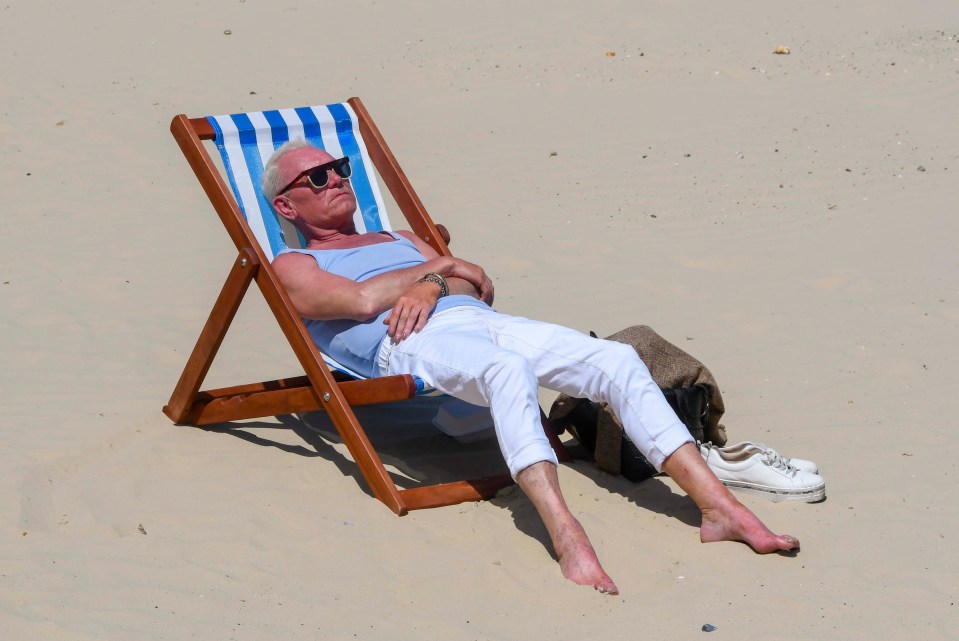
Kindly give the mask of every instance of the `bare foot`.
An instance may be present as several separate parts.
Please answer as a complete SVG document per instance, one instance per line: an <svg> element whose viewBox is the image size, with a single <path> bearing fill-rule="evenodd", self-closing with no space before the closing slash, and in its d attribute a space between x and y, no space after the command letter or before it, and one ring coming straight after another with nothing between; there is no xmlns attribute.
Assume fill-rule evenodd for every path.
<svg viewBox="0 0 959 641"><path fill-rule="evenodd" d="M688 442L675 451L663 464L663 468L695 502L702 512L703 517L700 534L701 542L738 541L746 543L757 552L764 554L778 551L799 550L799 541L792 536L774 534L748 509L740 503L720 481L704 461L697 447Z"/></svg>
<svg viewBox="0 0 959 641"><path fill-rule="evenodd" d="M602 568L583 527L569 510L560 490L555 464L545 461L533 464L517 474L517 481L534 505L548 531L564 577L580 585L588 585L606 594L618 594L618 589Z"/></svg>
<svg viewBox="0 0 959 641"><path fill-rule="evenodd" d="M800 545L798 539L789 535L777 535L770 530L746 507L734 500L728 507L703 509L703 519L700 532L701 541L705 543L721 541L740 541L746 543L758 553L765 554L773 552L799 549Z"/></svg>
<svg viewBox="0 0 959 641"><path fill-rule="evenodd" d="M563 575L568 579L580 585L590 585L603 594L618 595L618 589L611 579L602 568L593 548L579 522L573 519L572 523L564 524L554 540L554 546Z"/></svg>

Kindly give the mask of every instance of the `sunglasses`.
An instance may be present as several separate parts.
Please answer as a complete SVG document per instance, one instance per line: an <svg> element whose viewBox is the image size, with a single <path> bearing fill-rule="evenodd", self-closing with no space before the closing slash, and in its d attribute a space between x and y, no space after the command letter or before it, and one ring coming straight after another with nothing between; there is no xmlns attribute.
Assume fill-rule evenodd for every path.
<svg viewBox="0 0 959 641"><path fill-rule="evenodd" d="M282 189L279 193L284 193L293 187L296 182L305 175L310 185L317 190L325 188L329 183L329 171L332 170L342 179L348 179L352 172L349 158L345 157L325 163L301 173L297 175L295 179Z"/></svg>

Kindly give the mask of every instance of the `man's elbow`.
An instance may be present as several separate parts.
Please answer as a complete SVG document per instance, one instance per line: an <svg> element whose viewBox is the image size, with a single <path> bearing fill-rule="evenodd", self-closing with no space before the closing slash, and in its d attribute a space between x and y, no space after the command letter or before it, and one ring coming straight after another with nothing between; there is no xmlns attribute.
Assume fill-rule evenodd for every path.
<svg viewBox="0 0 959 641"><path fill-rule="evenodd" d="M376 302L363 294L359 294L350 302L348 318L360 322L365 322L374 318L382 311Z"/></svg>

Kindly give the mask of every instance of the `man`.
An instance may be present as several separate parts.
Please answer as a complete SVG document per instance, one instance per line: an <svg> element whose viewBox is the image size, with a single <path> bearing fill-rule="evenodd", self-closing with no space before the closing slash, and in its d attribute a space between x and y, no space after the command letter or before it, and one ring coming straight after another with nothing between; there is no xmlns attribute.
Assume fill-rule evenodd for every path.
<svg viewBox="0 0 959 641"><path fill-rule="evenodd" d="M265 166L262 191L277 212L298 228L306 240L306 248L279 254L272 265L320 348L353 369L371 376L410 373L451 396L490 408L499 444L511 473L543 519L565 578L616 595L617 587L602 568L582 526L570 512L559 488L555 456L541 428L537 391L539 386L611 404L629 436L654 466L668 473L702 510L701 541L744 541L760 554L799 548L798 539L772 533L755 515L737 501L709 469L682 423L678 420L633 349L622 344L595 339L563 327L500 314L490 309L495 288L482 268L460 259L441 256L411 232L358 234L352 218L357 203L350 184L348 159L338 159L299 140L280 147Z"/></svg>

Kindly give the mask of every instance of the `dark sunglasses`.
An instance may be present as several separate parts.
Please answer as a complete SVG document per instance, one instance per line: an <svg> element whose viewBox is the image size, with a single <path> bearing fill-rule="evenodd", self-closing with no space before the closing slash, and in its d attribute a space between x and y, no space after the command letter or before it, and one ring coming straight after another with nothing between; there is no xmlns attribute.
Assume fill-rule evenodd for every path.
<svg viewBox="0 0 959 641"><path fill-rule="evenodd" d="M339 159L333 160L308 170L297 175L295 179L282 189L279 193L284 193L293 187L298 180L305 175L310 185L317 190L325 188L329 183L329 171L332 170L341 178L346 179L350 178L352 172L349 157L345 157Z"/></svg>

